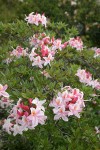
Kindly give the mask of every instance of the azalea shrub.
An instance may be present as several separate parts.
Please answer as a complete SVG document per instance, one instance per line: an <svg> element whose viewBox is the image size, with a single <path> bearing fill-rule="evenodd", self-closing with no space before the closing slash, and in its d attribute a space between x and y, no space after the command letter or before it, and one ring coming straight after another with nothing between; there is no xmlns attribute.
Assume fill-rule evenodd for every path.
<svg viewBox="0 0 100 150"><path fill-rule="evenodd" d="M8 149L13 150L19 149L42 150L66 150L66 149L70 150L74 149L78 150L91 149L99 149L99 142L100 138L99 133L99 122L98 118L100 113L99 110L99 97L100 83L99 78L100 48L88 48L83 40L78 35L78 31L74 28L68 28L66 24L61 22L53 23L43 14L36 13L32 12L24 18L26 19L22 21L17 20L15 23L0 24L1 37L0 58L1 62L0 67L1 68L0 75L0 112L2 113L1 120L1 131L0 135L2 140L0 146L4 150Z"/></svg>

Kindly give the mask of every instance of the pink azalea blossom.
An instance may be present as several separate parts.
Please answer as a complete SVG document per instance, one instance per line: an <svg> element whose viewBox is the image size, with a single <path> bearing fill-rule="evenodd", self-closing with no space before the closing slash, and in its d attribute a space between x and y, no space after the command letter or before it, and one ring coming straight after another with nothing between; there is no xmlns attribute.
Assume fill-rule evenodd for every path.
<svg viewBox="0 0 100 150"><path fill-rule="evenodd" d="M61 96L62 96L62 97L65 101L66 102L72 101L71 100L71 96L69 95L67 90L63 92ZM71 95L72 95L72 94L71 93Z"/></svg>
<svg viewBox="0 0 100 150"><path fill-rule="evenodd" d="M28 55L27 52L28 49L25 49L20 46L17 46L16 49L13 50L10 54L10 56L15 56L19 58L22 56L24 57Z"/></svg>
<svg viewBox="0 0 100 150"><path fill-rule="evenodd" d="M41 102L38 98L34 98L36 99L33 99L32 104L35 104L37 106L35 107L41 110L45 111L45 109L43 105L46 101L47 100L41 100Z"/></svg>
<svg viewBox="0 0 100 150"><path fill-rule="evenodd" d="M44 111L45 113L45 109L43 105L46 101L47 100L41 100L41 101L37 98L34 99L30 98L27 105L25 105L22 99L19 99L17 103L17 105L14 105L11 111L9 116L8 117L5 121L3 127L3 129L10 134L11 134L12 132L15 137L17 134L21 134L24 132L22 131L27 131L29 129L35 129L35 127L39 124L43 125L45 122L47 118L47 116L45 116Z"/></svg>
<svg viewBox="0 0 100 150"><path fill-rule="evenodd" d="M57 49L62 50L62 46L61 42L63 42L59 39L58 39L53 42L53 46L52 49L55 50Z"/></svg>
<svg viewBox="0 0 100 150"><path fill-rule="evenodd" d="M41 24L45 26L46 28L47 20L47 19L44 14L42 14L41 19Z"/></svg>
<svg viewBox="0 0 100 150"><path fill-rule="evenodd" d="M49 51L50 51L48 47L44 45L43 45L41 49L42 57L48 56Z"/></svg>
<svg viewBox="0 0 100 150"><path fill-rule="evenodd" d="M47 21L47 19L44 14L41 15L37 13L35 15L34 12L33 12L29 14L30 15L26 17L25 20L30 24L35 24L37 27L40 23L41 24L46 27Z"/></svg>
<svg viewBox="0 0 100 150"><path fill-rule="evenodd" d="M37 53L35 53L35 49L34 47L29 55L29 57L30 61L34 61L35 56L37 56Z"/></svg>
<svg viewBox="0 0 100 150"><path fill-rule="evenodd" d="M98 90L100 90L100 82L96 79L97 80L92 80L91 82L91 86L94 88Z"/></svg>
<svg viewBox="0 0 100 150"><path fill-rule="evenodd" d="M28 17L25 18L25 19L28 23L33 24L33 19L34 15L33 17L34 12L33 12L31 13L30 13Z"/></svg>
<svg viewBox="0 0 100 150"><path fill-rule="evenodd" d="M22 109L18 109L18 106L16 105L14 105L11 111L9 116L8 117L8 118L12 118L13 121L14 119L16 123L19 123L20 122L19 117L20 119L20 114L23 112Z"/></svg>
<svg viewBox="0 0 100 150"><path fill-rule="evenodd" d="M64 119L62 120L67 121L68 121L68 116L67 118L68 112L66 111L64 106L61 106L63 107L53 109L54 114L55 112L54 120Z"/></svg>
<svg viewBox="0 0 100 150"><path fill-rule="evenodd" d="M42 111L38 108L34 109L36 108L30 108L31 112L31 113L28 117L28 118L32 123L32 127L34 127L38 125L40 122L40 124L44 124L46 119L48 118L45 116L43 111Z"/></svg>
<svg viewBox="0 0 100 150"><path fill-rule="evenodd" d="M49 54L48 57L43 57L44 59L44 65L45 67L48 63L50 66L50 62L54 60L54 56L53 58L51 54Z"/></svg>
<svg viewBox="0 0 100 150"><path fill-rule="evenodd" d="M80 117L79 113L83 110L82 109L78 103L74 104L69 104L69 109L71 113L71 114L68 115L74 115L79 118L80 118Z"/></svg>
<svg viewBox="0 0 100 150"><path fill-rule="evenodd" d="M99 57L100 57L100 48L95 47L91 48L94 50L95 54L94 53L94 58Z"/></svg>
<svg viewBox="0 0 100 150"><path fill-rule="evenodd" d="M36 13L36 15L33 15L33 23L31 24L34 24L38 26L41 21L41 15Z"/></svg>
<svg viewBox="0 0 100 150"><path fill-rule="evenodd" d="M68 44L68 42L66 42L61 45L62 49L66 48Z"/></svg>
<svg viewBox="0 0 100 150"><path fill-rule="evenodd" d="M91 85L92 78L92 74L91 74L85 70L83 69L78 69L76 75L77 76L79 77L80 82L85 83L88 85Z"/></svg>
<svg viewBox="0 0 100 150"><path fill-rule="evenodd" d="M8 86L6 85L4 85L4 86L0 84L0 97L3 96L3 97L7 97L8 99L9 95L6 91L6 90Z"/></svg>
<svg viewBox="0 0 100 150"><path fill-rule="evenodd" d="M33 35L33 37L29 38L29 42L31 46L35 46L35 48L37 48L39 43L40 43L40 40L35 36L37 35Z"/></svg>
<svg viewBox="0 0 100 150"><path fill-rule="evenodd" d="M69 42L68 40L69 45L73 48L77 48L75 49L81 51L83 48L83 43L81 39L79 38L81 37L77 37L75 38L70 38Z"/></svg>
<svg viewBox="0 0 100 150"><path fill-rule="evenodd" d="M27 131L29 127L30 128L31 128L30 124L31 124L28 119L27 116L29 115L24 115L23 117L22 115L22 120L19 121L19 123L22 127L23 130Z"/></svg>
<svg viewBox="0 0 100 150"><path fill-rule="evenodd" d="M10 131L13 124L12 124L10 119L5 119L4 122L3 129L9 134L11 134L11 131Z"/></svg>
<svg viewBox="0 0 100 150"><path fill-rule="evenodd" d="M54 107L61 107L63 105L63 101L62 97L58 96L56 97L58 98L53 98L53 99L49 105L49 106Z"/></svg>
<svg viewBox="0 0 100 150"><path fill-rule="evenodd" d="M12 129L14 137L15 136L18 134L22 134L23 129L22 128L20 125L16 124L15 124Z"/></svg>
<svg viewBox="0 0 100 150"><path fill-rule="evenodd" d="M61 89L61 92L58 92L58 95L55 97L54 97L52 101L51 101L49 106L54 107L53 111L55 115L54 118L54 120L63 119L64 121L68 121L68 117L73 115L79 118L80 118L80 114L85 106L83 98L83 92L82 92L78 89L74 88L73 90L71 87L68 86Z"/></svg>
<svg viewBox="0 0 100 150"><path fill-rule="evenodd" d="M46 45L51 44L50 37L48 36L44 37L42 40L44 45Z"/></svg>
<svg viewBox="0 0 100 150"><path fill-rule="evenodd" d="M87 85L92 86L92 88L94 88L98 90L100 90L100 83L97 79L93 80L92 78L92 74L91 74L85 70L83 69L78 69L76 75L77 76L79 77L79 81L86 84Z"/></svg>
<svg viewBox="0 0 100 150"><path fill-rule="evenodd" d="M55 54L56 54L58 49L61 50L65 48L68 44L68 42L66 42L62 44L62 41L59 39L54 39L54 37L51 38L44 33L42 33L38 34L32 35L34 36L29 39L30 43L31 47L32 45L32 50L30 54L28 56L30 60L31 62L32 60L32 65L34 66L38 66L40 68L49 64L49 66L52 60L53 62L54 58Z"/></svg>
<svg viewBox="0 0 100 150"><path fill-rule="evenodd" d="M43 68L42 63L43 65L43 59L42 61L40 56L38 56L34 58L33 61L32 66L39 66L39 68Z"/></svg>

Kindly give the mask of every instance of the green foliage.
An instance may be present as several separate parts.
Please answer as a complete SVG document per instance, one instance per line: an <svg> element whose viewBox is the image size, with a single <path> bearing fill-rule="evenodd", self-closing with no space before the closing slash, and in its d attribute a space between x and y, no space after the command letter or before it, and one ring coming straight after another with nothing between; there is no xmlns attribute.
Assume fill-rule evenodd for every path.
<svg viewBox="0 0 100 150"><path fill-rule="evenodd" d="M85 86L84 84L80 83L78 79L75 75L79 67L80 67L89 71L92 73L94 78L99 78L99 74L100 68L99 69L100 60L99 58L93 59L94 52L90 51L87 47L81 52L75 50L70 47L65 48L63 51L60 51L56 54L55 59L50 66L45 67L45 70L49 73L52 78L47 79L42 75L37 67L32 67L30 62L28 58L23 57L16 60L12 62L8 65L3 62L9 55L9 51L10 51L18 45L25 47L23 48L29 47L30 49L29 43L29 39L33 34L45 31L49 36L54 36L58 38L62 38L63 42L69 39L71 37L79 35L75 28L69 28L66 24L61 22L53 23L48 24L48 28L44 29L43 27L29 26L23 21L16 20L16 22L12 23L0 23L0 34L1 38L0 45L1 45L0 50L0 62L1 60L0 69L0 84L8 84L9 88L8 87L8 92L14 100L15 105L18 100L21 96L23 99L27 99L31 97L33 98L37 97L41 99L47 99L47 103L45 107L48 111L47 112L48 119L45 125L36 127L37 129L25 132L22 136L18 135L14 137L5 133L0 132L0 136L2 140L1 145L0 144L2 150L28 150L26 149L33 150L74 150L72 149L79 150L99 150L99 139L96 134L94 128L95 126L99 126L99 101L98 97L95 98L91 97L91 94L95 93L99 96L99 92L91 88L93 87ZM81 115L81 119L77 119L76 117L70 117L68 123L61 120L57 121L53 120L54 115L48 105L53 96L60 90L62 86L67 86L65 85L69 85L74 88L78 88L84 92L84 98L87 100L92 100L86 102L86 107ZM31 82L30 77L35 77ZM96 100L96 104L92 103Z"/></svg>

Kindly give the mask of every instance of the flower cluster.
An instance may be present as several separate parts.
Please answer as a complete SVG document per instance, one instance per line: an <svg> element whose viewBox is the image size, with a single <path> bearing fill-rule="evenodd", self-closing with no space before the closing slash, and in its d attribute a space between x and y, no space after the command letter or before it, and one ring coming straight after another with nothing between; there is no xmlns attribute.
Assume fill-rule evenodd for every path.
<svg viewBox="0 0 100 150"><path fill-rule="evenodd" d="M14 56L18 58L20 58L22 55L24 57L28 55L27 53L28 49L25 49L20 46L17 46L16 49L13 50L10 54L10 56Z"/></svg>
<svg viewBox="0 0 100 150"><path fill-rule="evenodd" d="M66 47L67 44L66 43L62 44L61 42L63 42L59 39L54 39L54 37L51 38L44 33L40 33L42 34L36 34L31 38L30 39L30 45L33 47L31 53L29 54L29 58L31 62L32 60L32 66L38 66L39 68L43 68L43 64L45 67L48 63L50 66L50 62L54 60L54 57L58 49L61 50Z"/></svg>
<svg viewBox="0 0 100 150"><path fill-rule="evenodd" d="M35 15L34 12L33 12L29 14L30 15L26 17L25 20L30 24L35 24L37 26L40 24L44 25L46 28L47 20L47 19L43 13L42 15L37 13Z"/></svg>
<svg viewBox="0 0 100 150"><path fill-rule="evenodd" d="M77 76L79 77L79 81L86 84L87 85L92 86L94 88L98 90L100 90L100 83L97 79L95 80L92 79L92 74L90 74L90 72L85 71L87 70L82 69L78 69L76 75Z"/></svg>
<svg viewBox="0 0 100 150"><path fill-rule="evenodd" d="M25 49L20 46L18 46L14 49L12 49L14 50L10 52L10 57L4 60L3 62L7 64L10 64L13 60L16 61L12 58L14 57L18 58L28 56L28 48Z"/></svg>
<svg viewBox="0 0 100 150"><path fill-rule="evenodd" d="M4 122L3 129L10 134L13 133L14 136L18 134L22 134L24 132L22 131L27 131L29 129L33 129L39 124L43 125L44 124L46 119L47 119L47 115L46 117L44 113L45 111L45 109L43 105L46 101L47 100L43 100L41 101L37 98L33 99L29 99L27 103L27 105L25 105L23 101L21 100L23 99L19 99L19 101L18 101L16 106L15 104L11 111L10 115L8 117Z"/></svg>
<svg viewBox="0 0 100 150"><path fill-rule="evenodd" d="M100 48L94 47L95 48L91 48L95 51L94 58L99 57L100 57Z"/></svg>
<svg viewBox="0 0 100 150"><path fill-rule="evenodd" d="M70 86L65 86L67 87L62 88L62 91L58 93L59 94L55 97L53 99L50 104L51 107L54 107L53 111L55 115L54 117L54 121L55 120L63 119L64 121L68 121L68 117L72 115L76 116L76 117L80 118L80 112L82 112L83 107L85 107L84 101L83 98L83 92L82 92L78 89L74 88L73 90Z"/></svg>
<svg viewBox="0 0 100 150"><path fill-rule="evenodd" d="M78 37L74 38L70 38L70 41L69 39L68 44L73 48L77 48L75 49L79 51L83 50L83 43L81 39L79 38L81 37Z"/></svg>

